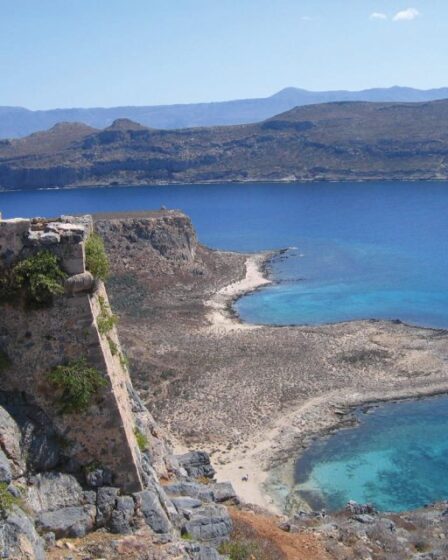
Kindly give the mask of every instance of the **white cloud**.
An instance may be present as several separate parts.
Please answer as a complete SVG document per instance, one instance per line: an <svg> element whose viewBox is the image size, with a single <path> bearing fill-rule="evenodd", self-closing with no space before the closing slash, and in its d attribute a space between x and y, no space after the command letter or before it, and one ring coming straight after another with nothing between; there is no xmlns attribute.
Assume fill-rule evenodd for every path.
<svg viewBox="0 0 448 560"><path fill-rule="evenodd" d="M400 21L411 21L415 19L419 16L420 16L420 12L415 8L408 8L408 9L400 11L393 16L393 21L399 22Z"/></svg>
<svg viewBox="0 0 448 560"><path fill-rule="evenodd" d="M384 13L378 12L374 12L369 16L371 20L387 20L388 18L388 16Z"/></svg>

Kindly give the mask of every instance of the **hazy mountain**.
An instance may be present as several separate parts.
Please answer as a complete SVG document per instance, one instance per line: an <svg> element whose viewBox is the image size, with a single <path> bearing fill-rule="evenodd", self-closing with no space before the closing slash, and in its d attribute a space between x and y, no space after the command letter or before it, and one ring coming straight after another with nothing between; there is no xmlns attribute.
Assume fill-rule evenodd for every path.
<svg viewBox="0 0 448 560"><path fill-rule="evenodd" d="M0 138L12 138L24 136L40 130L45 130L60 122L80 122L98 128L105 128L118 118L128 118L146 126L163 129L254 123L299 106L340 101L405 102L422 102L448 98L448 88L435 89L426 91L400 87L371 89L357 92L342 91L315 92L294 88L287 88L269 97L265 98L194 104L156 106L74 109L58 109L42 111L32 111L17 107L0 107Z"/></svg>
<svg viewBox="0 0 448 560"><path fill-rule="evenodd" d="M150 129L123 118L104 130L96 130L81 124L66 123L55 126L50 131L37 133L22 139L0 141L0 187L5 189L74 186L78 185L145 184L184 182L287 180L313 181L318 180L415 180L448 179L448 100L414 104L346 102L300 107L260 123L237 126L165 130Z"/></svg>

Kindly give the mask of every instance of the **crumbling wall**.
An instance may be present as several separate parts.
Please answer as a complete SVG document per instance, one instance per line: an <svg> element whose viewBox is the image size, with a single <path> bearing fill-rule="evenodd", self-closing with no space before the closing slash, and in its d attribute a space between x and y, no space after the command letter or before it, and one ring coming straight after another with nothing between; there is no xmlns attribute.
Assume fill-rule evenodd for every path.
<svg viewBox="0 0 448 560"><path fill-rule="evenodd" d="M92 220L89 216L81 218L63 217L57 220L0 220L0 274L21 259L26 258L42 250L47 250L59 256L62 269L68 274L66 295L56 297L50 307L29 309L20 304L5 303L0 306L0 348L10 363L0 371L0 390L21 392L30 403L38 404L52 420L57 430L66 443L67 451L74 462L81 466L97 463L112 470L115 484L129 491L142 490L140 455L134 433L134 421L128 394L129 376L123 361L115 327L107 334L116 346L113 355L109 341L98 332L97 319L100 312L100 299L107 305L107 295L102 283L94 283L85 268L85 242L92 229ZM82 357L101 373L106 383L86 412L61 414L52 388L47 379L47 374L53 367Z"/></svg>

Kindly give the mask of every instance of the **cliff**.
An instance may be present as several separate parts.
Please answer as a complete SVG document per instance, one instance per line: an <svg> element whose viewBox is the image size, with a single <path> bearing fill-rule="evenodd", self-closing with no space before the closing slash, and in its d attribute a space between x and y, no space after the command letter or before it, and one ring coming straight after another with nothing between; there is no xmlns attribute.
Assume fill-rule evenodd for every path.
<svg viewBox="0 0 448 560"><path fill-rule="evenodd" d="M216 502L236 499L230 485L213 484L214 471L206 454L197 452L175 457L167 446L160 430L133 388L124 354L115 328L116 318L109 305L107 293L101 280L97 245L96 260L92 260L93 221L89 215L81 218L31 219L0 220L0 552L4 558L44 558L58 538L83 536L99 527L122 536L140 531L146 547L153 547L162 558L215 559L220 558L214 547L227 538L232 526L226 509ZM168 247L163 227L153 229L153 244L160 252L173 257L173 251L187 261L194 253L194 240L179 230L178 248ZM180 540L181 532L190 535L187 542ZM202 477L210 482L207 486L196 481ZM139 228L132 228L133 234L139 236ZM173 216L174 223L182 216Z"/></svg>
<svg viewBox="0 0 448 560"><path fill-rule="evenodd" d="M447 178L448 139L446 133L448 118L448 100L424 103L335 103L299 107L258 124L177 130L159 130L146 128L123 118L107 128L99 131L81 125L67 124L59 125L47 132L37 133L23 139L0 142L0 189L14 189L92 185L190 183L201 182L253 181L381 180L431 180Z"/></svg>

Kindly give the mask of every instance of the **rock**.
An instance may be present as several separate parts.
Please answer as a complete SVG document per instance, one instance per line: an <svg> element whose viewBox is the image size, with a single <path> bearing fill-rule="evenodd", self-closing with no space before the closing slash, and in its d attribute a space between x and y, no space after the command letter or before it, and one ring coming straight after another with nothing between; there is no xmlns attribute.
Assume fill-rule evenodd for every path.
<svg viewBox="0 0 448 560"><path fill-rule="evenodd" d="M213 502L215 498L214 499L214 494L211 486L198 483L190 482L177 482L163 487L165 491L170 497L177 496L187 496L201 500L203 502Z"/></svg>
<svg viewBox="0 0 448 560"><path fill-rule="evenodd" d="M346 510L354 514L374 514L378 513L376 509L373 505L369 504L359 504L356 502L352 500L348 502L346 506Z"/></svg>
<svg viewBox="0 0 448 560"><path fill-rule="evenodd" d="M112 473L109 469L101 467L90 470L85 474L86 483L91 487L95 488L99 488L103 486L110 486L112 483Z"/></svg>
<svg viewBox="0 0 448 560"><path fill-rule="evenodd" d="M200 451L193 451L185 454L176 456L180 466L185 469L188 475L194 478L202 477L213 478L215 474L215 471L210 462L209 456L206 452Z"/></svg>
<svg viewBox="0 0 448 560"><path fill-rule="evenodd" d="M230 482L223 482L221 483L216 483L212 485L212 491L214 496L214 500L219 503L222 502L231 501L229 500L236 501L237 497L235 490Z"/></svg>
<svg viewBox="0 0 448 560"><path fill-rule="evenodd" d="M362 514L358 515L352 516L354 517L352 518L359 522L365 524L373 523L377 520L372 516L367 514Z"/></svg>
<svg viewBox="0 0 448 560"><path fill-rule="evenodd" d="M0 516L0 558L15 559L45 560L44 541L37 533L32 522L22 510L16 507L8 513L6 518Z"/></svg>
<svg viewBox="0 0 448 560"><path fill-rule="evenodd" d="M96 504L97 496L96 492L92 491L84 491L83 495L84 499L84 503L87 504L95 505Z"/></svg>
<svg viewBox="0 0 448 560"><path fill-rule="evenodd" d="M198 509L194 510L190 519L186 522L182 528L182 533L190 535L194 539L206 542L213 545L217 545L227 539L232 529L232 523L228 511L224 506L213 504L209 504Z"/></svg>
<svg viewBox="0 0 448 560"><path fill-rule="evenodd" d="M93 275L87 271L82 273L71 276L65 280L64 285L65 292L70 295L82 292L89 292L93 289L95 282Z"/></svg>
<svg viewBox="0 0 448 560"><path fill-rule="evenodd" d="M10 462L10 466L13 476L16 477L21 476L25 471L26 467L21 448L21 441L22 437L21 432L16 422L6 410L0 406L0 446L4 451Z"/></svg>
<svg viewBox="0 0 448 560"><path fill-rule="evenodd" d="M96 522L99 527L103 527L107 525L111 517L112 512L115 508L117 499L120 491L119 488L109 487L103 487L98 489L97 498L97 517Z"/></svg>
<svg viewBox="0 0 448 560"><path fill-rule="evenodd" d="M84 501L84 493L76 478L71 475L60 473L51 472L49 473L42 473L32 477L30 481L31 485L28 490L28 502L32 509L37 513L59 510L65 507L82 505Z"/></svg>
<svg viewBox="0 0 448 560"><path fill-rule="evenodd" d="M51 245L56 244L60 242L60 235L54 232L47 232L40 235L40 243L43 245Z"/></svg>
<svg viewBox="0 0 448 560"><path fill-rule="evenodd" d="M8 459L2 450L0 448L0 482L9 484L11 482L12 478L12 473L10 464Z"/></svg>
<svg viewBox="0 0 448 560"><path fill-rule="evenodd" d="M184 549L188 556L192 560L221 560L222 558L216 550L216 549L211 547L202 545L198 543L187 543Z"/></svg>
<svg viewBox="0 0 448 560"><path fill-rule="evenodd" d="M291 530L291 524L288 522L283 522L278 525L278 526L280 529L286 532L290 532Z"/></svg>
<svg viewBox="0 0 448 560"><path fill-rule="evenodd" d="M191 510L202 506L201 500L195 498L187 497L178 497L176 498L172 498L172 501L178 511L182 512L186 510Z"/></svg>
<svg viewBox="0 0 448 560"><path fill-rule="evenodd" d="M132 531L132 524L134 516L135 507L134 500L129 496L126 496L117 498L116 508L112 513L109 528L112 533L127 534Z"/></svg>
<svg viewBox="0 0 448 560"><path fill-rule="evenodd" d="M156 533L168 533L171 531L172 527L171 523L156 494L147 490L144 490L133 495L136 501L137 509L141 511L147 525Z"/></svg>
<svg viewBox="0 0 448 560"><path fill-rule="evenodd" d="M38 530L44 533L52 531L57 538L70 537L81 537L93 529L95 524L95 520L96 508L90 504L83 506L76 506L63 508L55 511L45 512L39 514L36 521L36 526Z"/></svg>

